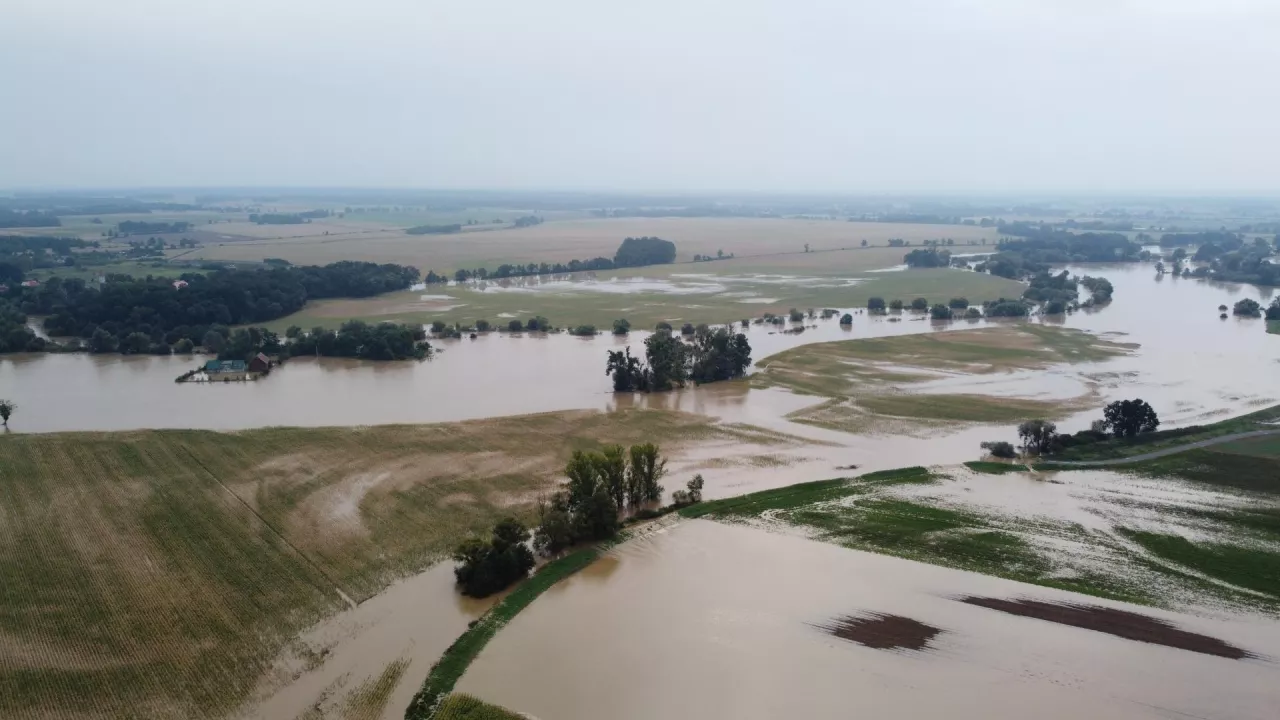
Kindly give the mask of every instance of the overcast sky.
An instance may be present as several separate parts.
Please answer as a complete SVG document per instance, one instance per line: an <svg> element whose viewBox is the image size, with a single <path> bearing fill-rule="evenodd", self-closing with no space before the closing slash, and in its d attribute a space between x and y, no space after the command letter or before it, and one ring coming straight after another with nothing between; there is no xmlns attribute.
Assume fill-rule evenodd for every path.
<svg viewBox="0 0 1280 720"><path fill-rule="evenodd" d="M1112 192L1280 194L1280 0L336 0L1 0L0 10L0 187L281 185L450 188L819 191L866 193Z"/></svg>

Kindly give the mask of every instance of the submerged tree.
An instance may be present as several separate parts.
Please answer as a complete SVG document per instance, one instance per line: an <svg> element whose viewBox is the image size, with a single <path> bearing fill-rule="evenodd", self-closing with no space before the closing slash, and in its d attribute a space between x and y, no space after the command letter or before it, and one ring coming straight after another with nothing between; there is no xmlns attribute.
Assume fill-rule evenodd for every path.
<svg viewBox="0 0 1280 720"><path fill-rule="evenodd" d="M524 543L529 533L523 524L513 518L507 518L494 525L491 537L487 542L479 538L471 538L458 545L453 554L453 558L458 564L455 568L455 577L464 594L475 597L483 597L499 591L516 581L526 576L534 564L533 554Z"/></svg>
<svg viewBox="0 0 1280 720"><path fill-rule="evenodd" d="M1 424L6 428L8 421L17 407L16 404L9 400L0 400L0 418Z"/></svg>

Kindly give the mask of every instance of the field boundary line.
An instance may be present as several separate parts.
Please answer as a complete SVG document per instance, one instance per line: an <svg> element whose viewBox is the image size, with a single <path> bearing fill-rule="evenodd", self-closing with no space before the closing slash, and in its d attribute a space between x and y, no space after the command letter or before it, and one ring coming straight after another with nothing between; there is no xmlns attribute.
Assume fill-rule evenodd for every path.
<svg viewBox="0 0 1280 720"><path fill-rule="evenodd" d="M351 609L355 609L358 605L341 587L332 577L311 558L292 543L273 525L244 500L235 493L202 462L195 455L185 444L182 448L195 464L221 487L227 493L256 518L327 581L331 584L332 588Z"/></svg>

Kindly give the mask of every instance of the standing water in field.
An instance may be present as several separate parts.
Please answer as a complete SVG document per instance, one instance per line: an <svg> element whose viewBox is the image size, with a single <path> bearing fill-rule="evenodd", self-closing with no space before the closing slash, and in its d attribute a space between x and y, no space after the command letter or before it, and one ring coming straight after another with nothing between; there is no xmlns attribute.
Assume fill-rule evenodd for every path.
<svg viewBox="0 0 1280 720"><path fill-rule="evenodd" d="M744 720L786 717L825 718L1106 718L1214 717L1223 720L1265 720L1273 717L1280 666L1263 658L1280 654L1280 627L1273 622L1192 616L1098 600L1077 608L1082 596L843 548L797 537L699 520L687 522L616 548L604 576L576 576L551 589L502 630L471 666L457 689L537 717L573 720L699 717Z"/></svg>

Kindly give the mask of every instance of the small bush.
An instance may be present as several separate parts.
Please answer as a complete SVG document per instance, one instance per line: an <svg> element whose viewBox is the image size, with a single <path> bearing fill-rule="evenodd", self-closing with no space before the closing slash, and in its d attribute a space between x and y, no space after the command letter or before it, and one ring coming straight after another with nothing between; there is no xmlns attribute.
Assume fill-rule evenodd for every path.
<svg viewBox="0 0 1280 720"><path fill-rule="evenodd" d="M991 456L1006 459L1012 459L1018 457L1013 444L1003 441L989 441L980 443L981 449L987 451Z"/></svg>
<svg viewBox="0 0 1280 720"><path fill-rule="evenodd" d="M580 325L570 331L570 334L577 336L582 336L587 337L594 336L598 333L594 325Z"/></svg>

